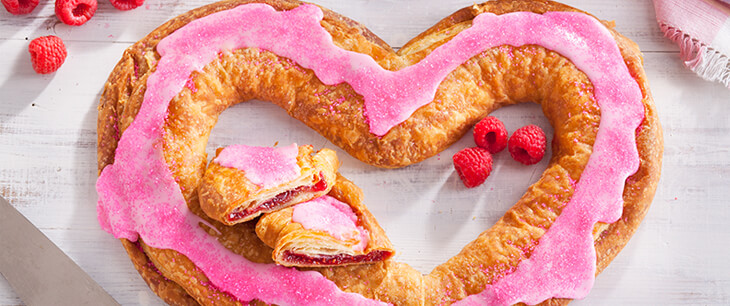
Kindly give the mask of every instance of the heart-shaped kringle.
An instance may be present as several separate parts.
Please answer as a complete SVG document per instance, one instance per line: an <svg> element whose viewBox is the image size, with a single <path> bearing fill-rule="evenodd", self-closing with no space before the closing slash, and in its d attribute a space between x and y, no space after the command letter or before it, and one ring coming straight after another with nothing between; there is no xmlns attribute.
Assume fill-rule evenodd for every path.
<svg viewBox="0 0 730 306"><path fill-rule="evenodd" d="M101 225L121 240L141 275L158 295L171 304L239 303L243 300L256 299L271 303L363 303L369 298L395 304L440 304L461 301L503 303L562 303L588 294L594 275L604 269L626 243L649 208L659 177L663 147L661 131L637 46L588 14L554 2L521 0L488 2L459 10L395 51L361 25L333 12L295 1L263 1L263 5L233 0L207 5L172 19L127 50L109 78L100 102L98 127L99 211ZM208 136L220 113L233 104L252 99L271 101L362 161L380 167L399 167L419 162L440 152L464 135L479 119L501 106L528 101L539 103L554 129L553 156L543 175L497 223L465 247L462 252L424 276L407 265L390 260L372 264L300 271L271 265L272 250L256 237L254 221L228 226L209 219L200 209L197 192L207 161L205 150ZM329 194L340 200L361 203L361 190L342 178Z"/></svg>

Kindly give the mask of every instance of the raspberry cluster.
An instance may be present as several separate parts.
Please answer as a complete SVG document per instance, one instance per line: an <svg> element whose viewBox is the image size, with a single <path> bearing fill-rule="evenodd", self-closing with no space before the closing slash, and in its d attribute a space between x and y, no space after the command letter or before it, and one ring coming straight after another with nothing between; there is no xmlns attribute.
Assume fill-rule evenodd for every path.
<svg viewBox="0 0 730 306"><path fill-rule="evenodd" d="M542 129L535 125L525 126L517 130L508 139L508 134L504 125L498 118L489 116L483 119L475 126L473 135L477 147L466 148L456 153L453 157L454 166L461 180L468 189L481 185L491 173L493 160L491 154L495 154L507 148L513 158L517 161L526 165L535 164L543 158L546 148L546 138Z"/></svg>
<svg viewBox="0 0 730 306"><path fill-rule="evenodd" d="M38 74L45 74L54 72L62 65L65 60L67 53L64 43L61 39L55 36L45 36L34 39L29 46L29 51L31 55L31 60L33 68ZM98 5L97 0L55 0L55 13L59 20L65 24L75 26L79 26L84 24L94 16ZM39 4L39 0L0 0L2 4L8 12L14 15L21 15L31 13ZM143 4L145 0L110 0L111 4L116 8L124 11L136 8Z"/></svg>

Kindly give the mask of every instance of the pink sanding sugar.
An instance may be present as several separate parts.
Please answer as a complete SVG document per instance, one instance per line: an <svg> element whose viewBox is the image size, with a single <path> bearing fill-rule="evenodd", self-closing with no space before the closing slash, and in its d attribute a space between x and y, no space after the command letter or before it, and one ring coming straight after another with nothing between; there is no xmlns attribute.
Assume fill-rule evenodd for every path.
<svg viewBox="0 0 730 306"><path fill-rule="evenodd" d="M157 47L160 58L155 72L148 78L144 101L136 118L119 140L114 163L103 170L97 184L99 196L98 213L102 227L119 238L135 240L140 236L152 247L174 249L191 259L217 287L243 300L260 299L270 303L293 304L303 300L313 303L362 305L375 302L353 293L345 293L315 271L303 272L271 265L255 264L227 250L198 226L202 220L189 211L181 192L165 162L159 142L169 102L185 85L191 73L200 70L217 56L222 49L258 47L291 59L301 66L312 70L326 84L348 83L366 100L365 109L372 133L381 135L410 116L417 108L430 102L440 82L455 67L486 49L506 44L515 46L537 44L556 51L568 58L589 77L594 86L596 100L601 108L601 123L591 156L571 200L555 223L543 237L530 258L524 261L511 273L486 288L483 293L468 297L463 303L508 304L518 302L536 303L551 297L582 298L592 286L595 269L595 252L589 230L596 221L612 222L621 216L621 198L624 180L639 167L633 132L644 117L640 90L628 71L608 30L592 17L579 13L555 12L541 15L523 12L498 15L485 13L476 17L471 28L463 31L415 65L393 72L385 71L369 56L341 49L332 44L332 38L319 24L324 14L316 6L304 4L290 11L278 12L265 4L248 4L194 20L162 40Z"/></svg>
<svg viewBox="0 0 730 306"><path fill-rule="evenodd" d="M300 175L301 170L297 163L298 149L296 143L288 146L276 148L266 147L255 147L243 145L234 145L224 148L214 160L216 162L222 166L242 170L245 174L246 178L255 184L260 186L265 189L273 188L288 181L296 179Z"/></svg>
<svg viewBox="0 0 730 306"><path fill-rule="evenodd" d="M295 205L293 209L292 217L292 221L301 224L305 229L322 231L327 233L334 238L342 241L353 240L357 240L359 243L352 248L356 251L362 251L367 245L369 238L366 231L362 227L358 226L358 216L352 211L351 207L330 196L326 195L306 202Z"/></svg>

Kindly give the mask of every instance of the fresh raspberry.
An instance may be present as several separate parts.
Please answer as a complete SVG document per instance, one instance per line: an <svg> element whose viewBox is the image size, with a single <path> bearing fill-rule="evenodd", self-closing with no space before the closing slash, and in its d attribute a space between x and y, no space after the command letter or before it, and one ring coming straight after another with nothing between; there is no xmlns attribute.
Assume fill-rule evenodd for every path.
<svg viewBox="0 0 730 306"><path fill-rule="evenodd" d="M544 155L546 148L546 137L541 128L535 125L528 125L517 130L513 133L508 142L508 149L512 157L519 162L528 165L534 164L540 161Z"/></svg>
<svg viewBox="0 0 730 306"><path fill-rule="evenodd" d="M140 6L144 3L144 0L110 0L111 3L116 9L124 11L129 10L136 8Z"/></svg>
<svg viewBox="0 0 730 306"><path fill-rule="evenodd" d="M507 147L508 135L505 126L498 118L489 116L483 119L475 125L473 136L477 146L487 149L490 153L494 154L503 150Z"/></svg>
<svg viewBox="0 0 730 306"><path fill-rule="evenodd" d="M97 8L97 0L56 0L55 5L55 12L58 18L64 23L69 25L78 26L83 24L89 20L94 14Z"/></svg>
<svg viewBox="0 0 730 306"><path fill-rule="evenodd" d="M39 3L39 0L0 0L8 12L14 15L28 14L28 13L32 12Z"/></svg>
<svg viewBox="0 0 730 306"><path fill-rule="evenodd" d="M456 153L453 157L454 166L458 174L464 185L468 188L476 187L482 184L489 175L492 169L492 156L486 149L478 147L473 147L471 148L466 148Z"/></svg>
<svg viewBox="0 0 730 306"><path fill-rule="evenodd" d="M62 40L55 36L43 36L32 40L29 46L29 50L31 57L32 66L35 71L40 74L48 74L56 71L64 63L67 53L65 46Z"/></svg>

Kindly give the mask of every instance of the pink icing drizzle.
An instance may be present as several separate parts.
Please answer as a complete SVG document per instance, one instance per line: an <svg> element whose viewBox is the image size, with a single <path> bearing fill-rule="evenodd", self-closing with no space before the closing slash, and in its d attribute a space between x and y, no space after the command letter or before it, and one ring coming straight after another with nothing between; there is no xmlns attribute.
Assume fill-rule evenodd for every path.
<svg viewBox="0 0 730 306"><path fill-rule="evenodd" d="M161 58L154 73L149 77L144 102L136 118L120 139L113 164L104 169L97 183L99 223L116 237L135 240L140 236L152 247L175 249L190 258L221 289L243 300L260 299L272 303L294 304L297 300L333 304L361 304L371 302L356 294L342 292L334 284L315 272L302 272L277 266L251 263L224 248L198 226L200 219L189 212L181 192L163 158L160 140L169 101L183 88L192 71L198 71L215 58L221 49L259 47L291 59L306 68L312 69L325 84L349 83L366 100L365 110L372 132L380 136L410 116L415 109L431 101L439 84L453 68L485 49L505 44L516 46L538 44L554 50L567 57L588 75L593 84L602 115L594 150L569 204L540 242L530 259L522 262L516 271L490 286L481 294L468 297L463 303L513 303L519 301L535 303L553 296L575 298L584 297L592 285L595 268L595 252L590 231L595 221L612 222L620 217L622 208L621 196L625 179L638 168L638 156L634 140L634 131L644 117L639 88L631 77L609 32L596 20L580 13L556 12L541 15L520 12L497 16L486 13L475 17L472 27L462 32L415 65L393 72L383 70L369 56L340 49L333 45L330 35L318 24L324 14L313 5L303 5L290 11L278 12L264 4L250 4L210 15L194 21L162 40L156 48Z"/></svg>
<svg viewBox="0 0 730 306"><path fill-rule="evenodd" d="M296 143L289 146L276 148L266 147L255 147L243 145L234 145L224 148L214 160L216 162L222 166L237 169L244 171L246 178L255 184L260 186L265 189L272 188L289 181L296 179L300 175L301 170L297 163L298 149Z"/></svg>
<svg viewBox="0 0 730 306"><path fill-rule="evenodd" d="M477 17L469 32L489 31L489 40L517 46L529 44L540 45L564 55L585 73L594 85L594 94L601 111L601 120L591 156L576 186L573 196L547 233L543 235L530 258L521 262L515 271L488 287L481 294L473 295L461 301L465 304L496 304L509 305L519 302L535 304L552 297L567 298L583 298L588 294L594 283L596 256L592 233L595 222L613 223L621 217L623 209L623 192L625 180L639 168L638 152L635 143L635 131L644 118L641 90L629 72L609 31L593 18L575 18L576 13L545 13L543 18L525 18L526 14L508 14L500 16L482 14ZM514 27L522 31L511 31Z"/></svg>
<svg viewBox="0 0 730 306"><path fill-rule="evenodd" d="M353 212L350 206L330 196L326 195L300 204L295 205L293 209L292 221L300 224L306 229L326 232L334 238L342 241L353 240L357 240L358 244L352 248L356 251L362 251L367 245L369 239L366 230L357 225L358 219L357 215Z"/></svg>

